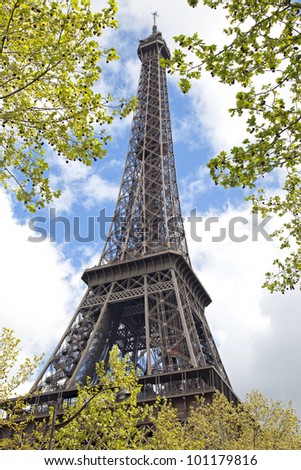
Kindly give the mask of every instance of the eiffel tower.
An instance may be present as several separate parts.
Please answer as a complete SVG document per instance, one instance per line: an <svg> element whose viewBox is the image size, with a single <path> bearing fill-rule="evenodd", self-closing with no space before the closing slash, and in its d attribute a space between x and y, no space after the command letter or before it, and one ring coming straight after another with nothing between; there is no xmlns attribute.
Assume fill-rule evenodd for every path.
<svg viewBox="0 0 301 470"><path fill-rule="evenodd" d="M140 376L142 391L138 399L141 403L154 399L159 393L172 399L179 412L185 411L195 395L204 393L209 395L218 389L235 402L239 401L232 389L205 317L204 310L212 300L192 270L186 242L178 192L172 136L166 75L165 69L160 66L160 58L170 58L170 52L154 21L151 35L139 42L138 55L141 61L141 71L138 88L138 106L134 115L126 162L118 198L110 229L98 266L84 270L82 278L87 285L87 291L59 343L33 386L31 393L41 392L50 396L62 391L66 394L85 382L88 375L96 384L95 363L102 360L106 362L113 345L117 345L121 356L129 355Z"/></svg>

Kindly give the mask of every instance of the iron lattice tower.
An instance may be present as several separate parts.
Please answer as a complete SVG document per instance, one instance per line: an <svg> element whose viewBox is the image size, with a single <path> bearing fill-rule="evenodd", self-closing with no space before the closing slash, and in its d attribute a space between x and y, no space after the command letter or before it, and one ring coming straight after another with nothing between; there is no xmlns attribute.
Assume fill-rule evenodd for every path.
<svg viewBox="0 0 301 470"><path fill-rule="evenodd" d="M142 401L158 393L184 400L191 394L209 392L217 389L224 392L232 399L236 399L216 347L203 310L212 301L191 268L181 213L176 174L165 68L160 67L160 59L171 57L166 43L154 24L152 34L139 43L138 54L142 64L138 90L139 105L134 115L126 162L117 203L109 233L98 266L85 270L82 277L88 288L64 335L32 388L32 392L55 393L74 389L79 383L85 383L87 375L97 381L94 368L97 361L107 361L109 353L114 344L118 345L121 355L129 354L143 382ZM176 406L183 407L178 400Z"/></svg>

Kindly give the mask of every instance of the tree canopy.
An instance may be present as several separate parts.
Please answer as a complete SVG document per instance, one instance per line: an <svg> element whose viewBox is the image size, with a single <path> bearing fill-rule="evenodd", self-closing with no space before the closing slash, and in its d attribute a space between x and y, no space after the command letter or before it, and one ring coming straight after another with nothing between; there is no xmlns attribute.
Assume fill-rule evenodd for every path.
<svg viewBox="0 0 301 470"><path fill-rule="evenodd" d="M97 372L99 379L97 386L101 391L98 396L94 398L78 417L67 426L56 432L54 449L91 449L112 449L116 450L127 449L138 449L143 446L145 438L145 430L137 425L146 418L150 411L148 407L140 408L137 403L137 396L141 389L133 365L130 365L127 359L118 359L118 348L114 347L110 354L108 369L106 370L103 363L97 364ZM74 415L93 394L95 389L88 384L84 387L79 389L78 399L75 407L67 410L64 419ZM127 389L131 394L129 400L117 404L115 398L117 389Z"/></svg>
<svg viewBox="0 0 301 470"><path fill-rule="evenodd" d="M209 161L210 173L215 183L226 187L244 187L248 193L247 199L252 201L252 210L264 216L275 215L279 218L279 227L271 236L279 239L281 248L286 251L285 258L274 260L275 270L266 274L265 286L271 291L284 292L297 286L301 287L301 222L300 215L301 193L301 146L301 113L300 106L301 46L300 21L301 3L284 0L224 0L186 0L193 8L202 3L214 10L218 8L225 10L227 26L223 31L225 38L224 45L219 47L215 44L207 44L198 32L191 36L179 35L175 39L179 47L174 51L171 61L165 61L170 73L180 73L180 86L183 92L189 92L192 79L199 79L207 72L224 84L230 87L234 85L241 88L236 94L236 102L229 111L231 115L246 116L246 136L239 145L235 146L229 151L225 150ZM269 191L264 179L268 175L282 187L277 191Z"/></svg>
<svg viewBox="0 0 301 470"><path fill-rule="evenodd" d="M49 408L49 417L36 421L35 406L29 407L30 395L20 396L13 400L7 400L7 393L1 395L2 407L6 413L0 413L0 449L16 449L20 450L41 449L64 449L68 450L85 449L136 449L144 445L147 429L138 427L138 423L144 420L150 412L150 407L141 408L137 404L137 396L140 391L141 387L138 383L138 377L127 359L119 359L118 349L114 347L111 352L109 362L106 369L103 363L97 364L97 371L99 379L97 385L92 385L88 380L86 386L79 387L77 398L74 404L64 407L63 417L59 419L55 405ZM11 390L16 384L16 380L10 377L18 352L18 341L11 330L4 329L0 345L2 349L0 360L0 367L2 363L1 358L6 358L7 367L3 376L4 390ZM26 369L21 365L22 376L18 375L18 384L25 383L34 368L34 364L26 358ZM129 400L120 403L116 402L116 391L125 389L130 392ZM58 424L63 421L68 422L66 426L56 429Z"/></svg>
<svg viewBox="0 0 301 470"><path fill-rule="evenodd" d="M16 338L13 330L3 327L0 338L0 401L2 401L12 397L14 393L17 393L17 389L28 380L31 375L35 372L37 366L42 359L42 357L36 356L31 360L27 358L20 364L20 353L21 351L19 347L20 340Z"/></svg>
<svg viewBox="0 0 301 470"><path fill-rule="evenodd" d="M187 448L192 449L253 450L270 450L299 449L301 445L301 437L300 420L291 403L284 405L281 401L266 398L263 394L257 391L252 391L241 404L237 406L227 400L223 394L216 393L211 404L206 402L204 398L199 399L196 406L191 413L184 428L185 430Z"/></svg>
<svg viewBox="0 0 301 470"><path fill-rule="evenodd" d="M127 115L135 104L135 99L115 101L109 93L94 92L93 88L108 62L119 59L116 50L110 47L101 47L100 39L107 28L117 28L116 13L118 3L114 0L107 0L107 7L96 13L92 12L89 0L6 0L0 2L0 56L1 60L0 73L0 124L1 128L0 143L0 182L33 212L60 195L60 191L52 189L49 174L52 151L67 163L77 160L86 165L91 165L94 160L101 159L106 152L106 145L110 137L107 125L111 124L116 116L123 117Z"/></svg>

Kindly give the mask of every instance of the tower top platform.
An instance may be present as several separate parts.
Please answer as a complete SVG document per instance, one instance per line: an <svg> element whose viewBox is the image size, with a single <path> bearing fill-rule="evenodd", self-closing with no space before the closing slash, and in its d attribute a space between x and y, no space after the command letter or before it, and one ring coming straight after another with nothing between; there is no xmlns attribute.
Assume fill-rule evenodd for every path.
<svg viewBox="0 0 301 470"><path fill-rule="evenodd" d="M166 43L162 36L162 33L157 31L157 27L158 26L154 25L152 30L152 34L146 38L139 41L139 45L137 53L141 61L145 53L156 51L160 53L161 57L166 59L170 59L171 55Z"/></svg>

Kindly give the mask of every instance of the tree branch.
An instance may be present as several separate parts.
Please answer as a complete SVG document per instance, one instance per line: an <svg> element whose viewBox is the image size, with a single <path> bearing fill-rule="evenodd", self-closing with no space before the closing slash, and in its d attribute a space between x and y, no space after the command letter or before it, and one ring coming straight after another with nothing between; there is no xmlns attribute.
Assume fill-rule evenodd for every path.
<svg viewBox="0 0 301 470"><path fill-rule="evenodd" d="M18 5L20 0L16 0L16 1L13 7L10 18L9 19L6 30L3 35L2 38L0 53L3 53L5 43L7 36L8 31L13 20L13 18L15 11L19 5Z"/></svg>

